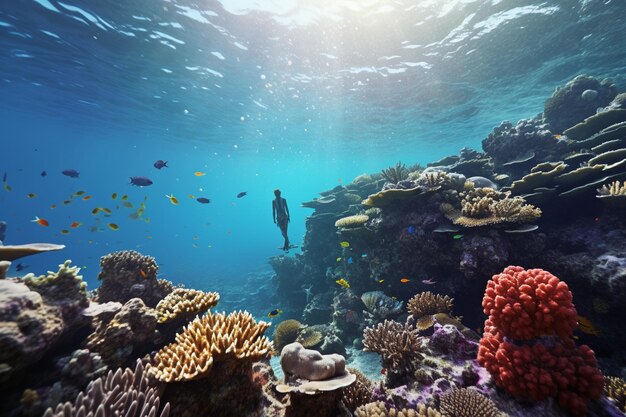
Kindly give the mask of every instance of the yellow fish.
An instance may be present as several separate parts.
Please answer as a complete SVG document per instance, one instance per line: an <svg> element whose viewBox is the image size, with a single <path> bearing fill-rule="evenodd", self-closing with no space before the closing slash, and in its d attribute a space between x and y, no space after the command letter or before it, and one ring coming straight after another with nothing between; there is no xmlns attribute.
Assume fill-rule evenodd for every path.
<svg viewBox="0 0 626 417"><path fill-rule="evenodd" d="M111 198L115 200L117 197L117 193L113 193L111 196Z"/></svg>
<svg viewBox="0 0 626 417"><path fill-rule="evenodd" d="M55 209L58 207L54 204L50 206L51 209Z"/></svg>
<svg viewBox="0 0 626 417"><path fill-rule="evenodd" d="M86 193L84 192L86 191L76 191L78 192L74 193L74 196L80 196Z"/></svg>
<svg viewBox="0 0 626 417"><path fill-rule="evenodd" d="M386 280L383 279L378 280L379 283L382 283Z"/></svg>
<svg viewBox="0 0 626 417"><path fill-rule="evenodd" d="M125 201L122 205L125 207L129 208L133 208L133 206L131 202Z"/></svg>
<svg viewBox="0 0 626 417"><path fill-rule="evenodd" d="M191 199L195 199L196 197L195 196L190 194L190 195L187 196Z"/></svg>
<svg viewBox="0 0 626 417"><path fill-rule="evenodd" d="M579 327L582 332L588 334L592 335L597 336L601 333L600 332L592 323L588 318L579 315L578 318Z"/></svg>
<svg viewBox="0 0 626 417"><path fill-rule="evenodd" d="M108 223L107 225L111 230L115 231L119 230L119 226L117 224L113 223Z"/></svg>
<svg viewBox="0 0 626 417"><path fill-rule="evenodd" d="M146 218L145 221L146 223L150 223L150 218Z"/></svg>
<svg viewBox="0 0 626 417"><path fill-rule="evenodd" d="M102 208L100 209L106 213L107 214L109 215L113 212L110 209L106 208Z"/></svg>
<svg viewBox="0 0 626 417"><path fill-rule="evenodd" d="M61 234L69 234L70 232L70 231L66 229L62 229L64 230L61 230Z"/></svg>
<svg viewBox="0 0 626 417"><path fill-rule="evenodd" d="M336 262L340 262L342 258L341 257L337 257L339 258L336 258Z"/></svg>
<svg viewBox="0 0 626 417"><path fill-rule="evenodd" d="M125 201L128 200L128 195L125 195L121 197L121 200Z"/></svg>
<svg viewBox="0 0 626 417"><path fill-rule="evenodd" d="M97 207L93 209L91 213L94 215L98 214L101 210L101 208Z"/></svg>
<svg viewBox="0 0 626 417"><path fill-rule="evenodd" d="M173 195L165 195L170 201L172 204L177 205L179 204L179 202L177 198L172 194Z"/></svg>
<svg viewBox="0 0 626 417"><path fill-rule="evenodd" d="M340 246L344 248L348 248L350 246L349 242L343 241L344 242L340 242Z"/></svg>
<svg viewBox="0 0 626 417"><path fill-rule="evenodd" d="M31 199L37 196L37 195L33 193L30 193L26 196L30 199Z"/></svg>
<svg viewBox="0 0 626 417"><path fill-rule="evenodd" d="M201 177L206 175L206 173L198 171L193 173L195 174L194 175L198 177Z"/></svg>
<svg viewBox="0 0 626 417"><path fill-rule="evenodd" d="M342 278L343 279L336 280L336 283L342 287L349 289L350 287L349 283L346 280Z"/></svg>

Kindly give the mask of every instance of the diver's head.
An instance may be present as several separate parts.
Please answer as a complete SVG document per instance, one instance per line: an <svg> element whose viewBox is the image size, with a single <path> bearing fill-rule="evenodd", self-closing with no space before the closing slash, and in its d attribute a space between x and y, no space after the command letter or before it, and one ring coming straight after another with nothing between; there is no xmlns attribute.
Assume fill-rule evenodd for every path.
<svg viewBox="0 0 626 417"><path fill-rule="evenodd" d="M276 197L280 197L281 193L282 192L278 189L276 189L275 188L274 193Z"/></svg>

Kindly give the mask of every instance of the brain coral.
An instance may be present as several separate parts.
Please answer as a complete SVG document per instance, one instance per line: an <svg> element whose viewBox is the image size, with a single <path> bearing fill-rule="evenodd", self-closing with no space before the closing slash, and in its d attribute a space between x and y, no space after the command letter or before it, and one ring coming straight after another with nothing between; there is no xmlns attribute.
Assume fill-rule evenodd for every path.
<svg viewBox="0 0 626 417"><path fill-rule="evenodd" d="M177 288L157 304L156 309L158 316L158 322L161 323L169 322L178 319L187 319L205 311L217 305L220 297L218 293L214 292L205 292L197 290L181 288Z"/></svg>
<svg viewBox="0 0 626 417"><path fill-rule="evenodd" d="M214 360L221 361L231 359L255 361L264 358L269 358L272 351L272 343L263 334L271 324L261 321L257 323L250 313L238 311L227 315L223 313L209 313L192 321L181 333L177 334L175 342L161 349L155 356L156 377L163 382L182 381L189 381L207 376L211 369Z"/></svg>
<svg viewBox="0 0 626 417"><path fill-rule="evenodd" d="M541 269L532 269L528 270L515 266L509 266L501 273L493 276L488 283L482 303L484 313L490 316L492 322L504 336L519 340L527 340L546 335L557 335L563 338L569 338L577 325L577 314L572 302L572 296L567 284L548 272Z"/></svg>

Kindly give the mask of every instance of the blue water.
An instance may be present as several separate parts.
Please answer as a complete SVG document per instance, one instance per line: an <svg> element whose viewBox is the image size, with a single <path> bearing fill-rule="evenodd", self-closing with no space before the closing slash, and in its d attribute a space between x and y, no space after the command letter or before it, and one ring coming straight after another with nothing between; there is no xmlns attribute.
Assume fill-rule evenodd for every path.
<svg viewBox="0 0 626 417"><path fill-rule="evenodd" d="M26 272L42 272L69 258L82 267L90 287L97 285L98 257L115 250L134 249L158 258L161 276L196 288L217 290L243 284L251 274L268 272L267 258L281 253L282 238L271 217L272 191L279 186L291 209L290 239L296 244L302 244L305 217L312 212L299 206L322 191L349 182L361 172L377 172L399 161L424 164L469 146L480 149L480 142L499 122L537 115L554 88L581 73L612 78L623 91L626 81L626 1L431 0L417 1L203 1L5 0L0 3L0 173L6 172L11 191L0 190L0 219L9 222L6 244L39 241L67 244L65 251L25 258ZM147 197L143 221L127 218L132 211L111 198L111 194L128 195L135 208ZM155 184L144 188L129 186L129 176L148 176ZM76 196L68 206L61 203L79 189L94 197L87 202ZM90 214L94 206L111 208L111 217ZM151 165L158 159L167 160L170 167L159 171ZM61 170L78 169L81 178L64 177ZM51 224L46 228L30 221L39 215ZM211 198L211 204L201 205L188 195ZM173 193L181 202L174 206L165 196ZM116 223L121 229L112 232L105 224ZM72 221L83 222L81 228L69 229ZM235 198L240 191L248 191L247 197Z"/></svg>

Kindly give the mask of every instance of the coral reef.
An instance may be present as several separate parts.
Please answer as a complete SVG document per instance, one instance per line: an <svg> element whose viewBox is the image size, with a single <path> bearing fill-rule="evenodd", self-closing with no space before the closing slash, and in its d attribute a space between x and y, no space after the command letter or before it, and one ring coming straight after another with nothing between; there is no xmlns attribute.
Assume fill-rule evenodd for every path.
<svg viewBox="0 0 626 417"><path fill-rule="evenodd" d="M141 298L146 305L153 308L173 289L167 281L156 279L158 267L154 258L142 255L135 251L130 250L126 251L115 252L102 257L100 261L101 271L98 276L102 283L98 290L97 302L115 301L124 303L133 298Z"/></svg>
<svg viewBox="0 0 626 417"><path fill-rule="evenodd" d="M341 218L335 222L335 227L340 228L350 228L363 226L369 219L369 216L362 214L364 215L354 215L346 217Z"/></svg>
<svg viewBox="0 0 626 417"><path fill-rule="evenodd" d="M460 389L453 389L445 393L440 400L440 410L443 417L474 417L478 416L485 417L504 417L504 415L491 400L475 390L466 388Z"/></svg>
<svg viewBox="0 0 626 417"><path fill-rule="evenodd" d="M263 334L270 324L262 321L257 323L249 313L239 311L227 315L223 313L209 313L192 321L183 331L176 336L176 341L160 350L154 358L155 366L154 370L157 378L163 382L184 381L189 381L205 377L209 374L214 361L222 361L233 359L248 361L254 361L263 358L268 358L272 350L272 344Z"/></svg>
<svg viewBox="0 0 626 417"><path fill-rule="evenodd" d="M388 409L384 402L379 401L377 402L373 402L362 406L357 409L355 415L358 417L441 417L441 414L436 409L420 404L414 409L407 409L405 408L398 410L392 407Z"/></svg>
<svg viewBox="0 0 626 417"><path fill-rule="evenodd" d="M372 397L373 383L365 375L356 369L352 368L348 368L348 371L356 376L356 379L354 383L343 390L343 396L342 400L347 409L352 412L355 412L357 408L369 403L372 402Z"/></svg>
<svg viewBox="0 0 626 417"><path fill-rule="evenodd" d="M622 412L626 413L626 382L623 378L609 376L605 378L604 394L611 399Z"/></svg>
<svg viewBox="0 0 626 417"><path fill-rule="evenodd" d="M415 295L407 302L407 310L416 320L416 325L418 329L423 330L433 325L433 315L440 313L451 314L454 300L448 296L443 296L427 291Z"/></svg>
<svg viewBox="0 0 626 417"><path fill-rule="evenodd" d="M398 162L395 166L387 168L382 170L381 174L384 179L391 183L396 184L404 180L408 177L409 171L404 163Z"/></svg>
<svg viewBox="0 0 626 417"><path fill-rule="evenodd" d="M99 378L89 384L86 390L78 395L75 401L57 405L54 409L50 408L44 413L44 417L62 417L83 416L87 417L104 416L148 417L150 416L169 417L169 404L160 405L160 387L148 377L149 366L146 370L139 360L134 370L128 368L115 371L109 371L107 375Z"/></svg>
<svg viewBox="0 0 626 417"><path fill-rule="evenodd" d="M289 319L281 322L275 327L274 332L273 340L274 348L278 351L282 350L285 346L296 341L299 335L300 329L304 326L298 321L293 319Z"/></svg>
<svg viewBox="0 0 626 417"><path fill-rule="evenodd" d="M217 305L220 297L218 293L214 292L205 292L197 290L181 288L177 288L169 294L157 304L156 309L158 317L158 323L164 323L174 321L186 321L198 314L204 312Z"/></svg>
<svg viewBox="0 0 626 417"><path fill-rule="evenodd" d="M386 319L398 314L401 312L403 306L403 302L395 300L385 294L381 291L372 291L361 294L361 299L365 305L368 312L372 314L377 319Z"/></svg>
<svg viewBox="0 0 626 417"><path fill-rule="evenodd" d="M285 346L281 351L280 360L281 367L286 375L313 381L327 380L337 375L342 375L345 371L345 358L339 354L322 355L318 351L306 349L298 342L294 342Z"/></svg>
<svg viewBox="0 0 626 417"><path fill-rule="evenodd" d="M484 312L490 316L485 323L485 331L480 343L477 361L488 370L495 379L496 384L515 396L539 401L551 397L556 397L560 405L575 415L585 416L589 399L598 399L602 392L603 378L598 369L594 352L586 345L577 347L571 337L574 329L577 325L576 312L572 303L572 296L566 283L546 271L539 269L525 270L520 267L509 267L489 281L483 301Z"/></svg>

